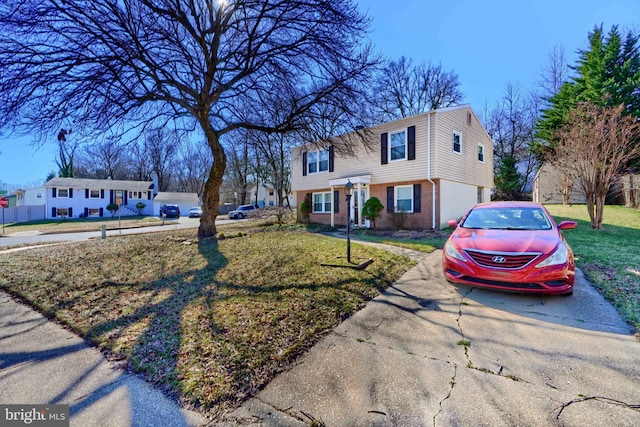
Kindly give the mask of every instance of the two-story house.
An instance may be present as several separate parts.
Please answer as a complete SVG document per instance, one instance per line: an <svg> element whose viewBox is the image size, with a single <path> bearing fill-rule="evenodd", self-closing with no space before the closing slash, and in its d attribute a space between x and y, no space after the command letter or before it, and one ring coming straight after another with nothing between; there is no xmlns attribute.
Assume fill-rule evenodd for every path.
<svg viewBox="0 0 640 427"><path fill-rule="evenodd" d="M391 228L398 224L398 215L404 216L403 224L406 228L425 229L436 229L446 226L446 220L458 218L476 203L489 201L493 185L493 145L490 137L469 105L462 105L432 111L382 124L368 130L369 146L374 149L367 149L364 140L353 156L339 156L333 146L318 150L307 144L292 149L292 189L298 205L306 199L312 206L310 221L329 225L346 224L346 201L344 187L350 181L354 186L350 206L350 217L355 225L364 226L368 223L361 215L363 203L371 197L377 197L385 207L376 223L378 227Z"/></svg>

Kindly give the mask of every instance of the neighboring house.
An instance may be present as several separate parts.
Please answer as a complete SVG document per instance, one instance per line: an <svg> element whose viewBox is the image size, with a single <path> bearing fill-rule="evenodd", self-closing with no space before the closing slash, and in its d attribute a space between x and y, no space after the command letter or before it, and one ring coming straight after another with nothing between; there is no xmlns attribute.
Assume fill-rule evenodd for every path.
<svg viewBox="0 0 640 427"><path fill-rule="evenodd" d="M45 187L38 187L36 188L21 190L16 191L17 201L17 206L38 206L45 205L46 200L45 197L46 190Z"/></svg>
<svg viewBox="0 0 640 427"><path fill-rule="evenodd" d="M193 207L201 206L201 204L197 194L193 193L167 192L159 192L153 200L153 214L159 216L160 212L160 207L163 205L168 204L179 205L181 216L188 216L189 209Z"/></svg>
<svg viewBox="0 0 640 427"><path fill-rule="evenodd" d="M247 204L256 204L260 207L276 206L278 205L278 201L276 192L272 184L268 183L264 183L257 186L255 185L250 186L248 190L248 195L250 196L250 200ZM293 201L291 196L287 196L289 197L289 205L293 205ZM287 206L286 201L283 205Z"/></svg>
<svg viewBox="0 0 640 427"><path fill-rule="evenodd" d="M545 204L563 204L563 181L570 179L562 173L562 171L552 164L547 162L542 165L536 174L533 181L532 197L534 202ZM568 199L568 203L575 204L582 204L586 203L584 193L579 185L573 179Z"/></svg>
<svg viewBox="0 0 640 427"><path fill-rule="evenodd" d="M446 220L458 218L476 203L489 201L493 182L493 142L468 104L432 111L382 124L365 131L374 149L367 149L364 144L356 149L355 156L339 156L333 145L324 150L317 150L306 144L292 150L292 190L298 205L307 198L312 206L310 221L333 225L346 223L346 205L344 187L349 180L354 186L350 216L356 225L365 226L366 222L360 213L364 202L375 195L385 207L375 225L391 229L404 216L403 226L407 228L436 229L446 225Z"/></svg>
<svg viewBox="0 0 640 427"><path fill-rule="evenodd" d="M151 181L133 181L63 178L54 178L44 184L45 192L45 202L47 219L58 218L63 215L70 218L112 216L106 207L112 203L116 203L118 198L120 199L120 208L117 215L124 216L138 215L136 204L143 202L146 206L142 211L142 215L153 215L153 198L156 193L156 185Z"/></svg>

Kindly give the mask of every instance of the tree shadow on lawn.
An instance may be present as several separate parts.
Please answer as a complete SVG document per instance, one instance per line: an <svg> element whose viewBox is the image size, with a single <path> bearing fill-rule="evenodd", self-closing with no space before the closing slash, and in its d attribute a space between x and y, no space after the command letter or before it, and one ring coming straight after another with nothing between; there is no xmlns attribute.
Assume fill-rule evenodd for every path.
<svg viewBox="0 0 640 427"><path fill-rule="evenodd" d="M271 378L317 341L322 333L353 313L365 302L376 296L349 286L357 282L368 282L369 288L380 291L376 278L368 274L368 279L354 276L321 284L283 284L259 285L216 280L216 275L228 265L228 261L218 249L217 241L200 242L198 250L207 262L205 267L173 275L144 285L142 289L152 291L141 304L114 318L96 324L86 333L86 337L103 348L111 360L128 360L129 368L144 375L147 380L190 407L200 407L213 415L233 406L262 389ZM324 315L328 306L335 311L332 316ZM106 283L107 286L120 287L119 283Z"/></svg>

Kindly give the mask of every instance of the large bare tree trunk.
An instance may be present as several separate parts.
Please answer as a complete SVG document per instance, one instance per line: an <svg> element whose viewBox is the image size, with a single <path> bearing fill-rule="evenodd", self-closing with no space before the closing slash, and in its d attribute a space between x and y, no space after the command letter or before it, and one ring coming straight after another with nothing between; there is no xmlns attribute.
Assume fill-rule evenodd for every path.
<svg viewBox="0 0 640 427"><path fill-rule="evenodd" d="M213 155L214 161L204 188L202 212L198 234L199 239L215 237L216 233L215 221L218 213L218 209L220 198L220 188L222 184L227 161L225 152L220 143L219 138L209 121L208 114L204 113L198 117L200 123L204 131L206 139Z"/></svg>

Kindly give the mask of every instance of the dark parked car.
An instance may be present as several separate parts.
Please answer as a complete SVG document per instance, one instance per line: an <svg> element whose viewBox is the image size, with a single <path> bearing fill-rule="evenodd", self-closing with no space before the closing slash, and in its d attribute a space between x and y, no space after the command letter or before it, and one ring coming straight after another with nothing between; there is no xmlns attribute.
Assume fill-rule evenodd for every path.
<svg viewBox="0 0 640 427"><path fill-rule="evenodd" d="M230 211L227 216L231 219L243 219L250 213L256 210L258 207L254 205L241 205L243 206L239 206L236 210Z"/></svg>
<svg viewBox="0 0 640 427"><path fill-rule="evenodd" d="M165 205L161 206L160 211L160 217L165 216L168 218L172 217L175 218L180 218L180 210L178 206L177 205L167 204L169 205Z"/></svg>
<svg viewBox="0 0 640 427"><path fill-rule="evenodd" d="M576 228L576 221L563 221L557 224L547 210L540 204L529 202L495 202L475 205L460 221L450 220L448 225L457 227L444 246L442 264L445 276L450 282L507 291L560 295L569 295L573 293L575 270L573 253L561 231Z"/></svg>

